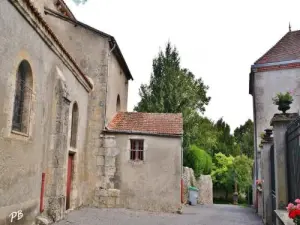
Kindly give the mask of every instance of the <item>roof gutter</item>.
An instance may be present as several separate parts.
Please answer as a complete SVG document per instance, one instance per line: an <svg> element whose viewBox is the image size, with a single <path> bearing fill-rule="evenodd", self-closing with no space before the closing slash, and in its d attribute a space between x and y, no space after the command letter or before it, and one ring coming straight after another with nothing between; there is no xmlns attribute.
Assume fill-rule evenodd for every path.
<svg viewBox="0 0 300 225"><path fill-rule="evenodd" d="M296 59L298 60L292 60L277 62L268 63L260 64L253 64L251 67L251 69L256 69L264 67L277 66L286 65L296 63L300 63L300 59Z"/></svg>
<svg viewBox="0 0 300 225"><path fill-rule="evenodd" d="M125 134L129 134L146 135L156 136L173 137L181 137L184 135L182 134L163 134L147 132L140 131L136 131L120 130L111 130L106 128L105 130L104 128L104 132L110 133L114 133L118 134L116 133Z"/></svg>

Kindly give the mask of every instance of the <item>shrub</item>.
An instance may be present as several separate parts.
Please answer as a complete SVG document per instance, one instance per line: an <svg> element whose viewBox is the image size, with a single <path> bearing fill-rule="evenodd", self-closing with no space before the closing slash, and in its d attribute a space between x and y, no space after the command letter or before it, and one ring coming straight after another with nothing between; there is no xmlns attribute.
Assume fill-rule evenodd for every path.
<svg viewBox="0 0 300 225"><path fill-rule="evenodd" d="M202 174L206 175L211 173L212 165L212 159L210 155L205 151L204 150L199 148L195 145L191 145L189 149L187 155L188 163L187 161L188 166L194 170L195 177L199 178L201 174Z"/></svg>

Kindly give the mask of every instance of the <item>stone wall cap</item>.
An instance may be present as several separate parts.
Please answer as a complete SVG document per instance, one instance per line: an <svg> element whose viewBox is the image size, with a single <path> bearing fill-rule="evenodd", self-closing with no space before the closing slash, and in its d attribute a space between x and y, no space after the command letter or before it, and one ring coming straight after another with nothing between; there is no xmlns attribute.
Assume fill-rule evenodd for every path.
<svg viewBox="0 0 300 225"><path fill-rule="evenodd" d="M293 220L288 217L288 212L285 210L274 210L276 214L276 215L281 221L284 225L294 225L294 224Z"/></svg>
<svg viewBox="0 0 300 225"><path fill-rule="evenodd" d="M274 114L273 118L271 120L270 125L273 126L274 126L274 123L277 122L289 122L297 118L298 117L299 117L298 113L288 113L284 114Z"/></svg>
<svg viewBox="0 0 300 225"><path fill-rule="evenodd" d="M264 138L261 142L263 144L269 144L273 143L273 137L266 137L268 138Z"/></svg>

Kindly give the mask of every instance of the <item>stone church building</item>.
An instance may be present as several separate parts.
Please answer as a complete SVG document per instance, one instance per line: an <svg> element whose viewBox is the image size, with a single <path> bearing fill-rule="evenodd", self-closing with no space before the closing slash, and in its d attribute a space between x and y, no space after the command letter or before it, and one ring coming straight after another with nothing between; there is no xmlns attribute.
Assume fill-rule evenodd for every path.
<svg viewBox="0 0 300 225"><path fill-rule="evenodd" d="M109 207L125 207L139 209L173 211L180 205L180 185L182 158L181 143L183 131L181 114L163 114L127 113L128 82L133 79L122 53L114 37L82 23L76 19L63 0L0 0L0 66L1 70L0 81L0 224L33 224L37 217L43 217L54 222L63 218L68 210L84 206Z"/></svg>

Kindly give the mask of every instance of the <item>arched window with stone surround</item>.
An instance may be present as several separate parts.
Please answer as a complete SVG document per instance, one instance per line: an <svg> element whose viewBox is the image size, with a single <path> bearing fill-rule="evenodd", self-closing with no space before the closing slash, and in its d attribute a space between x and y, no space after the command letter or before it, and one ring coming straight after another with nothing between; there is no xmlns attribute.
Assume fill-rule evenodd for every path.
<svg viewBox="0 0 300 225"><path fill-rule="evenodd" d="M117 98L116 107L116 112L119 112L121 110L121 106L120 97L118 94Z"/></svg>
<svg viewBox="0 0 300 225"><path fill-rule="evenodd" d="M32 89L33 85L32 70L30 65L28 61L24 60L19 64L19 65L16 76L15 90L14 101L14 105L12 123L12 131L16 131L21 133L28 134L29 127L30 121L31 106L32 96Z"/></svg>
<svg viewBox="0 0 300 225"><path fill-rule="evenodd" d="M78 104L75 102L73 105L72 111L72 115L71 130L71 134L70 145L72 148L76 148L77 144L77 140L78 126L78 119L79 113L78 108Z"/></svg>

